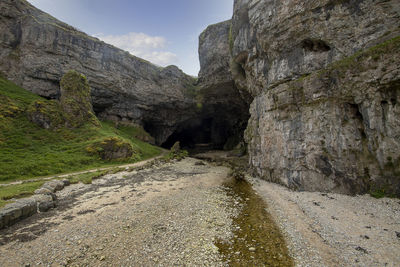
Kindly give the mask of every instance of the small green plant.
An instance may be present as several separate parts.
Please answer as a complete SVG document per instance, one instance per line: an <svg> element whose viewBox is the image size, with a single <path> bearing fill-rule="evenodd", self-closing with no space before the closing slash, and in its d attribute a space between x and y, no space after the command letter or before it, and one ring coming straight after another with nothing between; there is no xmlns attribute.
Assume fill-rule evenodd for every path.
<svg viewBox="0 0 400 267"><path fill-rule="evenodd" d="M383 189L378 189L373 191L371 191L370 194L372 197L379 199L382 198L386 196L385 190Z"/></svg>
<svg viewBox="0 0 400 267"><path fill-rule="evenodd" d="M232 54L233 53L234 43L232 24L230 26L228 39L229 43L230 54Z"/></svg>
<svg viewBox="0 0 400 267"><path fill-rule="evenodd" d="M170 152L166 155L164 157L165 160L171 160L175 159L177 160L181 160L188 156L188 151L184 150L183 151L180 147L180 142L178 141L171 147Z"/></svg>

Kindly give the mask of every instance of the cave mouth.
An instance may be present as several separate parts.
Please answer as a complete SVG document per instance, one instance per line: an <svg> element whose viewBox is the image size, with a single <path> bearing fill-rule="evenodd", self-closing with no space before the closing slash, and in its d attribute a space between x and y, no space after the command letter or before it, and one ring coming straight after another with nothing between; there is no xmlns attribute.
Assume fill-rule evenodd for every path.
<svg viewBox="0 0 400 267"><path fill-rule="evenodd" d="M187 150L191 153L195 153L210 150L222 150L231 138L233 134L232 127L226 121L209 117L208 118L196 119L185 122L172 133L165 142L160 145L164 148L169 149L179 140L181 148Z"/></svg>

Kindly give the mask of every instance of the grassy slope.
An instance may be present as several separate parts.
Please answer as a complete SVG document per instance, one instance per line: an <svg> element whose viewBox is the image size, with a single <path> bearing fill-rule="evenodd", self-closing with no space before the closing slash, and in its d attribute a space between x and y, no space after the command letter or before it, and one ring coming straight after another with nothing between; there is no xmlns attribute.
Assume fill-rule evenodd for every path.
<svg viewBox="0 0 400 267"><path fill-rule="evenodd" d="M33 177L50 175L75 171L90 169L102 166L109 166L139 161L160 154L160 149L138 140L135 136L144 134L142 129L126 126L116 129L112 122L102 122L101 129L88 125L78 129L72 129L62 128L54 131L43 129L30 122L25 111L28 105L34 101L42 98L0 77L0 182L28 179ZM138 153L130 159L122 161L104 161L97 156L89 155L85 150L87 146L108 136L118 136L130 142Z"/></svg>

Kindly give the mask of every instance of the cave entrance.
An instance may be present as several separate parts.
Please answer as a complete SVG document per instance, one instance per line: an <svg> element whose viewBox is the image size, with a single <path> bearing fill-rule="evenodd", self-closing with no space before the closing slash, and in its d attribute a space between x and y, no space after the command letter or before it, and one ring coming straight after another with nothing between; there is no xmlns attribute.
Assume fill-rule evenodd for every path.
<svg viewBox="0 0 400 267"><path fill-rule="evenodd" d="M192 153L210 150L213 149L223 149L224 145L230 137L229 127L226 122L212 118L206 118L204 119L191 120L187 122L182 124L162 145L162 147L169 149L173 146L175 142L179 141L182 148L187 150Z"/></svg>

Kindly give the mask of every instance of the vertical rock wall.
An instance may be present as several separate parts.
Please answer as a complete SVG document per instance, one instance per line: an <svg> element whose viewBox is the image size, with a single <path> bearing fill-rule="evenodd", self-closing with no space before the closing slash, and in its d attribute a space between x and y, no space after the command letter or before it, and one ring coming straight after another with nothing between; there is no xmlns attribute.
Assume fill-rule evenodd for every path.
<svg viewBox="0 0 400 267"><path fill-rule="evenodd" d="M256 174L268 180L283 184L294 189L328 191L350 194L379 190L389 194L400 195L400 112L399 108L400 85L399 42L400 28L400 1L351 0L339 1L334 0L316 1L285 0L281 1L235 0L232 24L232 50L234 79L239 89L252 95L253 99L250 110L251 117L246 132L251 166Z"/></svg>

